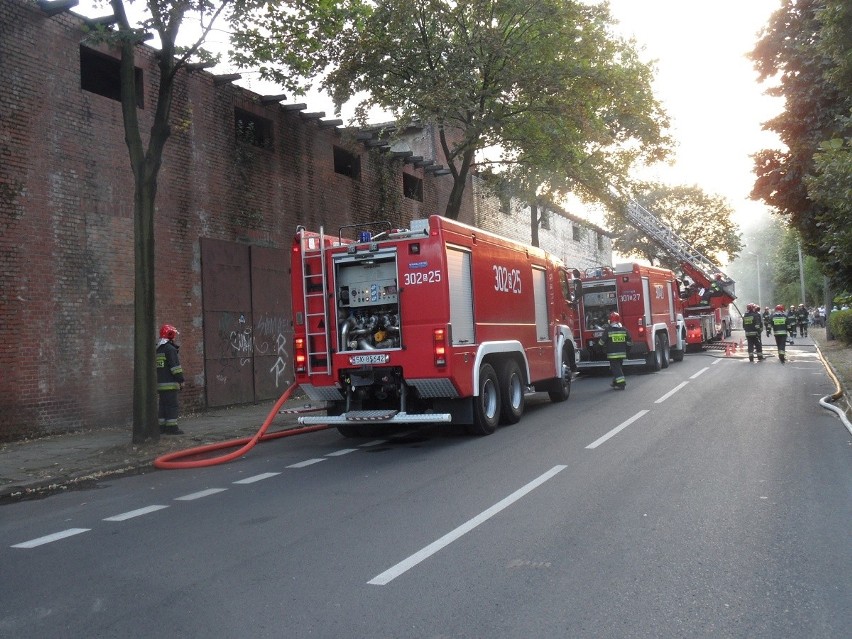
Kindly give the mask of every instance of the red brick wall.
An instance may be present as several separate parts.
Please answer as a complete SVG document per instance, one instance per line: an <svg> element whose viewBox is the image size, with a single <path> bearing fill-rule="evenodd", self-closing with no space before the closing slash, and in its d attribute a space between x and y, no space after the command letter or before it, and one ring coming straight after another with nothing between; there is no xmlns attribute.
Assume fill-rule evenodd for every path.
<svg viewBox="0 0 852 639"><path fill-rule="evenodd" d="M133 188L119 102L80 89L79 46L85 36L80 19L67 13L49 17L28 0L0 0L0 359L0 440L84 428L126 427L131 422L133 359ZM179 76L157 199L156 236L157 321L173 323L182 330L182 362L190 380L182 397L184 412L204 408L203 337L199 238L206 237L288 249L296 224L336 230L341 224L385 218L403 227L413 218L444 212L452 177L434 177L377 151L370 151L338 130L322 127L276 105L263 106L256 95L231 84L216 85L210 73L195 72ZM235 140L233 108L237 107L273 121L273 147L265 150ZM135 64L144 70L145 104L139 112L144 133L148 130L155 105L157 70L153 49L141 47ZM346 147L361 155L361 180L334 173L333 145ZM423 203L402 197L402 170L424 179ZM473 220L471 188L461 219Z"/></svg>

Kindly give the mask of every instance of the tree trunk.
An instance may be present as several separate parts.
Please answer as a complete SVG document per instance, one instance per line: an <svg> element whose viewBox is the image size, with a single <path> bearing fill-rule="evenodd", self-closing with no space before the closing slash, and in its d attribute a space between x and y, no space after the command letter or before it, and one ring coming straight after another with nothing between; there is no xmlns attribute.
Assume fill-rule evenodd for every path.
<svg viewBox="0 0 852 639"><path fill-rule="evenodd" d="M156 318L154 228L154 196L156 185L152 190L143 177L135 179L134 220L135 291L134 306L134 344L133 443L142 443L149 440L158 441L159 433L157 414L157 399L154 336Z"/></svg>
<svg viewBox="0 0 852 639"><path fill-rule="evenodd" d="M537 247L539 246L539 225L538 208L537 203L534 201L530 203L530 219L531 241L531 245Z"/></svg>

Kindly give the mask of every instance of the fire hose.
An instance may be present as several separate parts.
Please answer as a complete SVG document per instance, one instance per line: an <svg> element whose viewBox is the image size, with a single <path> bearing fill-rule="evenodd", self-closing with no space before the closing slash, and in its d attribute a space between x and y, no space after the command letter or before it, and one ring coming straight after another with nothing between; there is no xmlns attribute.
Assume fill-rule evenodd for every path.
<svg viewBox="0 0 852 639"><path fill-rule="evenodd" d="M166 454L155 459L153 464L156 468L165 469L185 469L206 467L231 461L245 454L259 442L322 430L330 428L329 424L308 426L269 433L267 431L281 407L288 399L298 384L293 383L281 396L270 411L257 433L251 437L237 439L195 447ZM238 449L224 455L199 459L184 459L196 457L220 450L238 448Z"/></svg>

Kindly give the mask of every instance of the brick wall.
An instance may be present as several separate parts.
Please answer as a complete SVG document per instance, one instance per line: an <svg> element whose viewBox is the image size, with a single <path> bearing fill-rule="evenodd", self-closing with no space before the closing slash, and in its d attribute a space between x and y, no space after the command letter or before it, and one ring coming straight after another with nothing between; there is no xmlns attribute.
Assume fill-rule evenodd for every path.
<svg viewBox="0 0 852 639"><path fill-rule="evenodd" d="M133 189L119 101L81 89L80 43L84 40L83 20L67 12L48 17L32 0L0 0L0 335L0 440L85 428L125 427L131 422L133 358ZM203 409L205 381L199 238L206 237L288 249L297 224L334 230L340 225L383 217L402 227L411 219L443 211L451 185L451 177L433 177L382 151L370 151L349 134L277 104L263 105L257 95L199 70L179 75L171 119L171 131L160 175L156 215L157 324L168 321L181 329L183 364L191 380L182 396L183 410ZM143 133L150 128L158 78L154 50L140 46L135 64L143 71L144 105L139 111ZM272 142L266 149L236 139L235 107L271 122ZM334 172L334 146L346 147L362 159L359 180ZM402 197L402 171L423 178L423 202ZM433 131L420 131L423 144L435 149ZM464 214L472 218L469 197Z"/></svg>

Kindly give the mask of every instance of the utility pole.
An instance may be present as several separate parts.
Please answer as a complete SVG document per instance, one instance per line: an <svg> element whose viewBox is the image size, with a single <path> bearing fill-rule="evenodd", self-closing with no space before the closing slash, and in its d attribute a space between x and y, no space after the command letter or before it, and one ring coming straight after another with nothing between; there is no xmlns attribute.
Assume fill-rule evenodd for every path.
<svg viewBox="0 0 852 639"><path fill-rule="evenodd" d="M801 298L801 303L807 306L807 302L805 298L805 283L802 250L801 245L801 241L798 241L797 246L798 250L799 272L800 276Z"/></svg>
<svg viewBox="0 0 852 639"><path fill-rule="evenodd" d="M748 251L748 253L756 257L757 271L757 283L758 301L758 305L763 308L762 296L761 291L761 284L760 261L760 255L757 253Z"/></svg>

